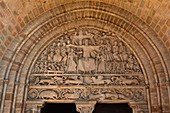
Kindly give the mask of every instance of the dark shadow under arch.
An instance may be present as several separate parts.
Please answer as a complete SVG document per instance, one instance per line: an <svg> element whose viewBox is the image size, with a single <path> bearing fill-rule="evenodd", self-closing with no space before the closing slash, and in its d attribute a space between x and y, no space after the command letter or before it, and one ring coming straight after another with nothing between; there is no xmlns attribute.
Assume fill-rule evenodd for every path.
<svg viewBox="0 0 170 113"><path fill-rule="evenodd" d="M95 106L95 108L93 112L94 113L132 113L132 110L127 103L121 103L111 104L97 103ZM79 113L76 110L76 105L73 103L46 103L44 107L44 108L41 109L41 113Z"/></svg>
<svg viewBox="0 0 170 113"><path fill-rule="evenodd" d="M127 103L123 103L111 104L102 104L98 103L98 105L97 103L93 112L94 113L132 113L132 110Z"/></svg>
<svg viewBox="0 0 170 113"><path fill-rule="evenodd" d="M41 113L78 113L76 110L76 105L73 103L46 103L44 107L44 108L41 109Z"/></svg>

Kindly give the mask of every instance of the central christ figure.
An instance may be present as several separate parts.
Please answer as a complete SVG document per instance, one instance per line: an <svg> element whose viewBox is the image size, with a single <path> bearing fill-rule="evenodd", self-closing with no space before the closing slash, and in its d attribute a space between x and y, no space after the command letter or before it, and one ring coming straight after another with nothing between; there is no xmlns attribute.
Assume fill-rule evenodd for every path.
<svg viewBox="0 0 170 113"><path fill-rule="evenodd" d="M90 46L89 41L92 41L88 38L86 38L82 40L83 44L81 45L71 45L69 46L74 47L78 49L82 49L82 57L78 58L77 71L81 71L85 73L91 73L91 72L96 70L95 58L95 54L94 53L99 50L100 46L91 45Z"/></svg>

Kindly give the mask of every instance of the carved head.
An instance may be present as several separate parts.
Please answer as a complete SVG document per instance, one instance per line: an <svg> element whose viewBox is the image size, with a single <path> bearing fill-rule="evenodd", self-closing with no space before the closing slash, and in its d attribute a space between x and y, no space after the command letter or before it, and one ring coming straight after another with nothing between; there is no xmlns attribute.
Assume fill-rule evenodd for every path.
<svg viewBox="0 0 170 113"><path fill-rule="evenodd" d="M87 38L83 39L83 42L85 46L88 46L89 44L89 40L90 39Z"/></svg>
<svg viewBox="0 0 170 113"><path fill-rule="evenodd" d="M123 42L120 42L119 45L122 46L123 46Z"/></svg>
<svg viewBox="0 0 170 113"><path fill-rule="evenodd" d="M114 41L114 45L117 46L118 44L118 42L116 41Z"/></svg>

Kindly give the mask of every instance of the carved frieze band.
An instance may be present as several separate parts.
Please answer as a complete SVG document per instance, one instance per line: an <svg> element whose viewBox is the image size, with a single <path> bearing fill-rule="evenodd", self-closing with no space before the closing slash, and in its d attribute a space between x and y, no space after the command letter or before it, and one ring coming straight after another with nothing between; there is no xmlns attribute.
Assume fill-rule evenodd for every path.
<svg viewBox="0 0 170 113"><path fill-rule="evenodd" d="M145 95L144 97L145 91L143 88L112 88L94 87L71 87L73 88L67 87L58 87L56 88L50 88L52 89L46 88L31 88L28 93L28 96L29 100L73 100L78 101L76 100L85 101L83 100L92 101L97 101L102 100L100 101L111 100L126 100L141 101L145 102Z"/></svg>
<svg viewBox="0 0 170 113"><path fill-rule="evenodd" d="M29 80L30 88L29 86L28 99L31 100L86 100L92 101L101 100L126 100L141 101L145 101L145 88L144 90L145 82L144 77L140 66L136 58L129 48L114 34L92 29L82 29L76 31L65 34L55 40L48 46L44 49L38 58L33 67Z"/></svg>
<svg viewBox="0 0 170 113"><path fill-rule="evenodd" d="M30 83L31 85L44 86L63 86L65 85L69 86L74 85L97 85L112 86L110 85L117 86L141 86L145 85L145 83L143 78L142 76L144 75L135 74L137 75L121 74L101 74L87 74L83 75L77 74L32 74L30 77Z"/></svg>

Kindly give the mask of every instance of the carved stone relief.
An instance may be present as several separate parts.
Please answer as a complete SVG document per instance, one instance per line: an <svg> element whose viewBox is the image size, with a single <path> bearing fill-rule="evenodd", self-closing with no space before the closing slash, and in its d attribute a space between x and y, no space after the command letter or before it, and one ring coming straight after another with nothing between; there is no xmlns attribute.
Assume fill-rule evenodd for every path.
<svg viewBox="0 0 170 113"><path fill-rule="evenodd" d="M103 88L95 87L97 88L89 87L83 87L75 88L65 87L52 89L41 89L40 87L38 88L31 88L28 93L28 96L29 100L77 100L75 101L79 100L82 101L86 100L90 101L95 100L103 101L104 100L127 100L140 101L144 102L145 101L145 97L144 94L145 90L142 88L112 88Z"/></svg>
<svg viewBox="0 0 170 113"><path fill-rule="evenodd" d="M36 74L49 72L50 71L55 71L56 73L79 74L121 74L138 73L136 74L142 73L139 64L137 60L130 50L126 47L124 43L110 33L107 33L94 30L78 30L80 31L76 31L73 33L69 33L60 37L56 40L54 41L46 48L44 50L37 60L32 71L32 73Z"/></svg>
<svg viewBox="0 0 170 113"><path fill-rule="evenodd" d="M45 107L44 106L44 102L39 102L33 101L35 102L27 102L27 106L25 111L23 112L26 113L40 113L41 112L41 108Z"/></svg>
<svg viewBox="0 0 170 113"><path fill-rule="evenodd" d="M146 101L145 94L145 82L143 74L140 66L137 59L127 46L114 34L92 29L81 29L63 35L55 40L48 46L44 49L36 61L32 70L29 80L30 85L28 95L28 100L33 101L38 101L42 100L49 101L63 101L67 100L80 101L100 101L105 102L115 100L122 100L138 102L142 102ZM81 108L78 109L81 111Z"/></svg>
<svg viewBox="0 0 170 113"><path fill-rule="evenodd" d="M76 106L76 108L77 112L82 113L92 113L94 109L96 102L97 101L92 101L86 102L80 101L82 102L75 102Z"/></svg>
<svg viewBox="0 0 170 113"><path fill-rule="evenodd" d="M141 86L145 85L144 79L138 75L118 74L86 74L82 75L62 74L51 74L50 76L46 76L49 74L32 74L30 77L30 83L31 85L42 86L68 86L75 85L84 86L91 85L95 86L99 85L110 86Z"/></svg>

